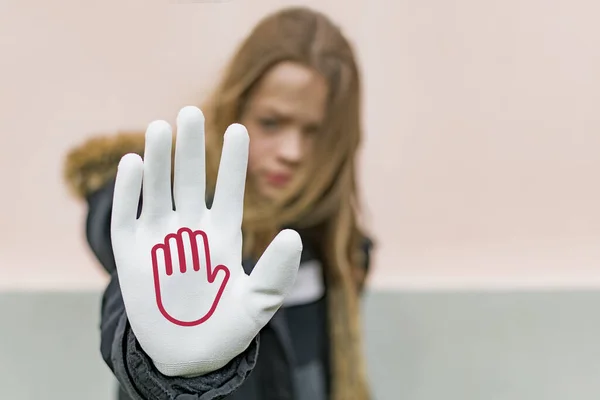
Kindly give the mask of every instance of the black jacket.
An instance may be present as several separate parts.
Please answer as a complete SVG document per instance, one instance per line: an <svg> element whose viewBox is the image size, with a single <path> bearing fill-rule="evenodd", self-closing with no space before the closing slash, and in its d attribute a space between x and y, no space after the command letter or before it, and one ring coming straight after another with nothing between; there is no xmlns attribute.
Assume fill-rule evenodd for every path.
<svg viewBox="0 0 600 400"><path fill-rule="evenodd" d="M110 223L114 185L114 181L88 197L88 215L86 223L86 234L90 247L107 272L112 276L103 296L101 310L101 354L121 385L119 400L128 400L294 400L292 369L293 354L291 341L282 310L276 313L272 319L261 331L249 348L221 369L205 376L194 378L166 377L158 372L137 341L129 325L120 289L110 237ZM366 240L365 249L367 255L371 244ZM248 273L252 265L243 265ZM307 254L306 245L302 257Z"/></svg>

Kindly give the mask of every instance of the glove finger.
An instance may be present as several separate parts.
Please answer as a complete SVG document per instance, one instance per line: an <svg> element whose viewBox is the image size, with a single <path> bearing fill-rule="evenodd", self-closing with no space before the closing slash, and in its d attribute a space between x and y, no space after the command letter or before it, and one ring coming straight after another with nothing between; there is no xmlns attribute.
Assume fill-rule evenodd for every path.
<svg viewBox="0 0 600 400"><path fill-rule="evenodd" d="M206 210L205 191L206 174L205 169L205 147L204 116L199 108L188 106L180 110L177 120L177 130L175 160L174 189L174 197L176 210L185 214L192 214L197 215Z"/></svg>
<svg viewBox="0 0 600 400"><path fill-rule="evenodd" d="M210 211L214 212L215 217L225 229L233 229L240 230L242 222L244 195L248 158L249 144L249 139L247 131L243 125L237 124L232 124L227 130L225 134L223 148L215 191L214 201Z"/></svg>
<svg viewBox="0 0 600 400"><path fill-rule="evenodd" d="M143 162L140 156L134 153L123 156L119 164L116 179L113 197L113 203L111 219L111 229L113 232L122 231L133 231L137 217L138 208L141 190L143 173Z"/></svg>
<svg viewBox="0 0 600 400"><path fill-rule="evenodd" d="M173 209L172 205L171 184L171 161L172 133L170 125L165 121L158 120L149 124L146 135L144 158L143 197L143 207L142 216L145 218L157 218L162 216Z"/></svg>

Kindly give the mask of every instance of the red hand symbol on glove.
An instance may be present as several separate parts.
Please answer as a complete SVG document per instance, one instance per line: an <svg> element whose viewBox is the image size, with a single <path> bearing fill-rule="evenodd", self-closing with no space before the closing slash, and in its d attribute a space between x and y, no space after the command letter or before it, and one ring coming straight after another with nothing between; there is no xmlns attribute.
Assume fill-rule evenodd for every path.
<svg viewBox="0 0 600 400"><path fill-rule="evenodd" d="M157 305L162 315L173 324L190 327L202 324L212 316L217 307L230 276L230 270L222 264L212 268L208 237L204 231L200 230L193 231L185 227L180 229L175 233L171 233L166 236L163 243L156 244L152 249L152 260L155 292ZM206 273L206 281L210 284L220 284L216 279L221 270L225 273L212 304L206 314L199 319L188 321L183 321L172 316L165 308L161 292L161 274L163 280L167 280L171 277L181 279L183 274L189 275ZM174 248L177 253L173 255L170 240L175 242ZM199 248L204 250L203 264L201 261ZM174 270L173 266L179 264L179 270ZM191 255L191 259L186 254L186 248ZM203 290L200 285L197 290ZM192 265L187 265L190 260Z"/></svg>

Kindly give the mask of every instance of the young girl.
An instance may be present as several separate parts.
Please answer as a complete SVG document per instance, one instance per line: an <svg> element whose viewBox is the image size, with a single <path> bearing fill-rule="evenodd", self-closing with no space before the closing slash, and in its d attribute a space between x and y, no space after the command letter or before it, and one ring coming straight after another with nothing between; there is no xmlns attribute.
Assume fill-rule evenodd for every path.
<svg viewBox="0 0 600 400"><path fill-rule="evenodd" d="M361 138L359 73L351 46L341 32L325 15L306 8L288 8L266 17L254 28L233 57L213 95L201 111L187 106L178 116L174 164L171 174L171 131L166 122L153 122L145 133L129 133L93 139L69 153L65 172L70 186L88 202L87 237L91 248L111 277L102 301L101 354L121 384L120 399L337 400L367 400L369 396L362 345L359 298L368 268L371 243L359 226L359 206L356 181L356 155ZM200 294L174 276L211 265L216 266ZM201 303L208 311L197 319L189 313ZM200 244L195 253L183 244L182 238ZM238 246L244 274L236 273ZM209 209L194 199L206 197ZM151 251L139 243L155 243ZM133 205L139 219L130 217ZM238 213L240 237L235 234ZM255 317L250 324L243 315Z"/></svg>

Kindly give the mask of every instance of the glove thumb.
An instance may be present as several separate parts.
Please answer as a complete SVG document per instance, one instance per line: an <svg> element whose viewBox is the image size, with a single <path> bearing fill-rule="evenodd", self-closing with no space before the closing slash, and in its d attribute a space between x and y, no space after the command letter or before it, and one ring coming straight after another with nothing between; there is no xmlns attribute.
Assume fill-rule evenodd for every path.
<svg viewBox="0 0 600 400"><path fill-rule="evenodd" d="M279 308L295 283L300 261L303 246L299 235L295 230L286 229L279 233L267 248L257 263L249 277L248 294L248 310L252 313L252 317L259 323L261 327L265 325Z"/></svg>

